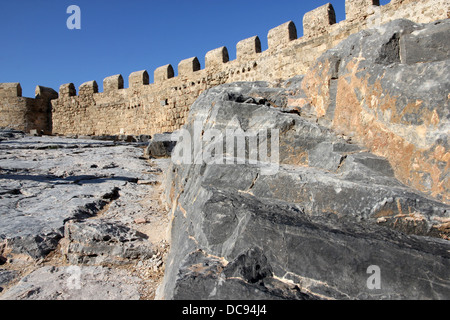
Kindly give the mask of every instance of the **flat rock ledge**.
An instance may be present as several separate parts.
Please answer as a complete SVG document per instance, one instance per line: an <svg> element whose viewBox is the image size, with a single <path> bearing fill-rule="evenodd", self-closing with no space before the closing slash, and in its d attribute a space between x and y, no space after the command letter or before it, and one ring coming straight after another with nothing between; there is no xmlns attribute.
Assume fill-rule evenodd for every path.
<svg viewBox="0 0 450 320"><path fill-rule="evenodd" d="M139 300L141 296L139 289L142 284L142 280L137 277L133 277L126 270L122 270L96 266L89 267L84 266L54 267L47 266L37 270L20 280L18 284L7 291L0 297L0 300Z"/></svg>

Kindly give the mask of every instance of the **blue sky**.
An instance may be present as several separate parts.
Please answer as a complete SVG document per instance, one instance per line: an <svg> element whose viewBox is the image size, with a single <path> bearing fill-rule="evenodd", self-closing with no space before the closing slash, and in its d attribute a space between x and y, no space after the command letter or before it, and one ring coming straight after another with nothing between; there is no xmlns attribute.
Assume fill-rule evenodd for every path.
<svg viewBox="0 0 450 320"><path fill-rule="evenodd" d="M123 1L109 0L0 0L0 82L20 82L23 90L23 96L34 97L34 90L37 84L50 87L58 91L61 84L73 82L77 88L85 81L96 80L101 91L104 77L122 73L127 88L129 73L140 70L148 70L152 81L154 71L157 67L171 63L176 72L179 61L197 55L204 69L204 55L210 50L223 46L228 48L230 59L235 59L237 41L256 35L261 39L263 50L267 49L267 34L270 29L290 20L296 24L299 38L303 33L302 26L303 15L307 12L329 2L335 7L338 22L345 19L345 0L164 0L129 0ZM81 30L69 30L65 24L69 16L66 11L70 5L78 5L81 10ZM382 0L381 5L390 1Z"/></svg>

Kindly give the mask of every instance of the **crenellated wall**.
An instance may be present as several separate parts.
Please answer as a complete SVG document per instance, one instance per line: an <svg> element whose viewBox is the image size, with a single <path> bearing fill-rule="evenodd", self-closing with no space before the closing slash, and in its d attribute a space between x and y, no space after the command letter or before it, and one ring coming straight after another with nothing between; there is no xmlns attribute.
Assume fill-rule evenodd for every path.
<svg viewBox="0 0 450 320"><path fill-rule="evenodd" d="M303 20L304 37L298 38L296 25L290 21L268 31L268 49L262 52L260 38L256 36L238 42L236 49L236 60L230 61L227 47L222 47L209 51L205 57L205 66L202 70L198 58L194 57L181 61L178 66L178 74L175 78L174 66L168 65L157 68L154 72L154 82L149 84L149 73L144 70L132 73L129 77L129 88L124 88L123 78L120 74L104 79L104 92L98 93L98 84L94 81L86 82L79 87L77 96L74 84L65 84L60 87L59 98L52 101L53 132L59 134L151 134L178 130L184 123L191 105L204 90L221 84L239 81L248 81L285 79L304 73L322 53L333 47L353 33L400 18L405 18L421 24L450 17L449 0L392 0L388 5L380 6L378 0L345 0L346 20L336 23L336 17L333 5L327 4L305 14Z"/></svg>

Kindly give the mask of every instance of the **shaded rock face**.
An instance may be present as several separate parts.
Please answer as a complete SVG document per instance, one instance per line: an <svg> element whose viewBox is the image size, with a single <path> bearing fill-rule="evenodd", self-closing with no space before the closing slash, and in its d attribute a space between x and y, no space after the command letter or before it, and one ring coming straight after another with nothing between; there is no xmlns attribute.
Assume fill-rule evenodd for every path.
<svg viewBox="0 0 450 320"><path fill-rule="evenodd" d="M72 221L65 224L64 240L62 242L62 250L68 261L73 264L95 265L116 264L125 264L136 259L148 259L154 254L150 243L146 242L147 236L120 223L99 219L98 220L78 221Z"/></svg>
<svg viewBox="0 0 450 320"><path fill-rule="evenodd" d="M10 282L15 278L17 272L13 271L0 269L0 293L4 290L3 286L8 284Z"/></svg>
<svg viewBox="0 0 450 320"><path fill-rule="evenodd" d="M208 90L192 105L187 124L172 154L173 164L166 177L166 201L172 208L173 221L171 250L168 258L164 283L159 291L159 297L167 299L449 299L450 258L448 237L449 205L400 181L398 165L391 158L381 156L360 140L343 135L334 122L339 116L341 102L327 102L321 115L316 101L309 100L311 78L310 74L273 85L262 82L229 84ZM397 28L417 28L409 22L399 21L386 27L364 32L349 39L350 43L371 36L375 42L366 49L367 43L353 43L352 54L348 57L338 50L327 53L329 65L322 70L329 78L316 77L323 83L316 87L325 98L331 80L350 81L348 77L341 78L341 66L345 60L360 56L358 50L374 52L372 60L367 60L367 69L375 59L385 75L400 58L392 54L396 44L374 40L381 38L394 41L401 40L388 34ZM250 163L252 152L249 140L244 151L246 161L239 163L238 148L226 148L227 133L242 129L245 133L260 132L269 132L267 137L258 136L258 140L274 146L274 141L268 136L278 134L278 159L276 170L268 171L263 161ZM205 161L205 151L214 150L215 156L223 150L223 161ZM425 74L419 74L424 79L437 77L432 66ZM401 86L396 105L400 108L404 92ZM372 135L368 126L362 137ZM376 43L383 47L376 55ZM214 129L216 140L208 135ZM342 90L336 81L334 89ZM378 87L376 77L371 84ZM333 117L328 113L334 108ZM343 43L344 48L352 45Z"/></svg>
<svg viewBox="0 0 450 320"><path fill-rule="evenodd" d="M306 75L302 87L307 98L303 100L297 100L294 104L317 117L321 123L337 132L351 137L377 155L385 158L391 163L394 174L401 182L430 195L449 204L448 162L450 157L448 150L450 71L450 52L449 48L450 20L445 20L426 25L416 24L406 20L397 20L386 25L353 35L333 49L324 54L309 71Z"/></svg>

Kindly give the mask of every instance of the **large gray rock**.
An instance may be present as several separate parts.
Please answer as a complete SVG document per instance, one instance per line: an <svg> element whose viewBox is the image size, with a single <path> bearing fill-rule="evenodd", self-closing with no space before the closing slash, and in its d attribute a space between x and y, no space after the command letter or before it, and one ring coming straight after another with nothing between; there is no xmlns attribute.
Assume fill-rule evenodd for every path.
<svg viewBox="0 0 450 320"><path fill-rule="evenodd" d="M0 128L0 142L3 141L8 140L12 140L21 138L25 136L25 132L7 128Z"/></svg>
<svg viewBox="0 0 450 320"><path fill-rule="evenodd" d="M290 284L288 292L297 292L301 295L290 298L315 297L343 299L448 299L449 256L447 243L443 240L419 239L388 229L362 222L356 223L335 217L332 214L310 217L293 205L266 200L262 202L253 196L240 193L232 194L215 190L201 191L195 208L184 207L188 215L184 218L183 213L176 211L169 268L166 277L165 297L175 299L220 299L225 297L237 299L259 298L235 288L237 278L241 286L250 288L256 284L265 294L263 299L277 299L281 296L268 289L266 283L282 282ZM215 259L219 257L231 262L215 272L205 272L201 280L191 270L197 270L198 261L191 261L189 257L200 246ZM254 248L263 253L263 264L256 259L247 261L247 271L243 268L243 274L237 277L235 272L228 272L227 267L234 271L234 265L245 251ZM373 264L381 269L381 290L372 290L366 286L369 277L367 271ZM179 267L172 271L172 264ZM254 269L261 272L255 274ZM210 262L203 265L210 266Z"/></svg>
<svg viewBox="0 0 450 320"><path fill-rule="evenodd" d="M180 272L182 278L175 290L174 299L183 300L205 300L209 299L222 300L234 300L238 297L247 300L264 300L271 299L282 300L286 299L291 300L318 300L316 296L304 293L302 293L299 287L293 283L274 278L272 272L271 266L267 263L267 259L259 248L251 248L238 256L235 260L228 264L222 259L215 257L206 255L203 251L195 251L188 255L182 264Z"/></svg>
<svg viewBox="0 0 450 320"><path fill-rule="evenodd" d="M171 250L169 255L164 282L158 296L165 299L253 299L314 299L318 297L328 299L448 299L450 295L449 285L450 267L449 242L441 239L444 221L449 220L449 207L400 183L395 177L388 161L337 135L333 131L300 116L285 105L271 104L271 97L277 97L278 101L286 101L293 84L289 89L271 88L267 83L257 82L225 85L208 90L192 106L184 133L193 138L189 147L179 142L173 152L173 167L168 170L165 188L167 203L171 205L173 217ZM226 136L229 129L241 129L248 134L263 129L272 133L279 131L279 161L271 173L265 162L237 164L236 149L232 152L214 140L203 138L198 132L206 134L210 130L216 130ZM222 149L230 164L205 163L203 150ZM375 289L368 284L373 265L381 270L381 289ZM186 152L191 152L191 163L181 161ZM246 150L245 155L248 160L254 150Z"/></svg>
<svg viewBox="0 0 450 320"><path fill-rule="evenodd" d="M149 143L144 152L144 156L155 158L167 158L171 156L172 151L176 144L176 141L172 140L172 133L166 133L164 134L156 134L150 139Z"/></svg>

